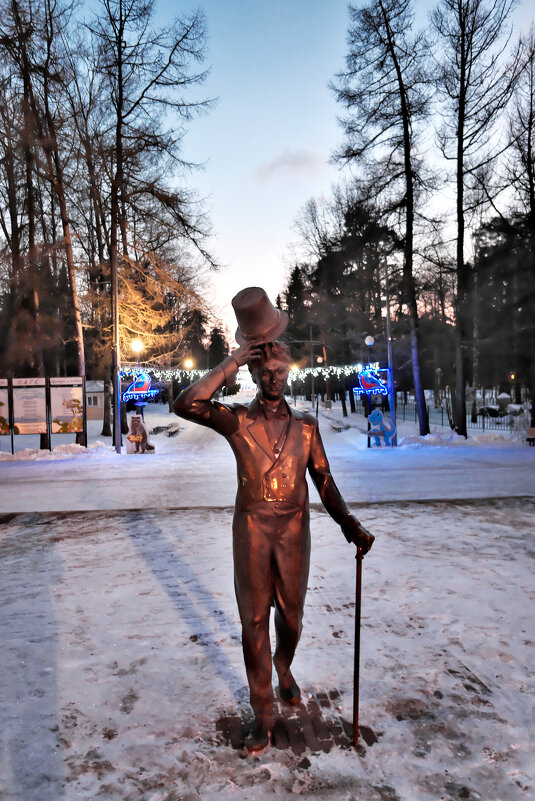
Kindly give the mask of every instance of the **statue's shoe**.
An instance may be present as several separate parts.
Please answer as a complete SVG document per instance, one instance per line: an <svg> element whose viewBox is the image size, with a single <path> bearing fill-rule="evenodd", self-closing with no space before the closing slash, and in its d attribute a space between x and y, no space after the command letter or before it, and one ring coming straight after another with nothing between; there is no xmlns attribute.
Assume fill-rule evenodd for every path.
<svg viewBox="0 0 535 801"><path fill-rule="evenodd" d="M269 721L262 717L256 717L252 727L244 742L244 746L246 753L250 754L259 755L265 752L269 747L271 740L271 731Z"/></svg>
<svg viewBox="0 0 535 801"><path fill-rule="evenodd" d="M279 685L278 690L278 694L281 699L285 702L291 705L296 705L300 703L301 699L301 691L299 687L292 677L292 681L289 687L284 688Z"/></svg>

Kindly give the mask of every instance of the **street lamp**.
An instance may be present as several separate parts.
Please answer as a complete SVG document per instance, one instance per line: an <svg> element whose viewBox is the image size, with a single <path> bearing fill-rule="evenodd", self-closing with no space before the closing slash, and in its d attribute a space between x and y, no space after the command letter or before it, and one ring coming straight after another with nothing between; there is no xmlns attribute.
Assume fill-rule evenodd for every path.
<svg viewBox="0 0 535 801"><path fill-rule="evenodd" d="M194 367L194 363L193 359L189 358L187 358L184 362L184 367L188 370L190 370Z"/></svg>
<svg viewBox="0 0 535 801"><path fill-rule="evenodd" d="M134 339L131 343L131 348L133 352L137 354L138 364L138 369L140 366L140 355L144 348L144 343L139 339Z"/></svg>

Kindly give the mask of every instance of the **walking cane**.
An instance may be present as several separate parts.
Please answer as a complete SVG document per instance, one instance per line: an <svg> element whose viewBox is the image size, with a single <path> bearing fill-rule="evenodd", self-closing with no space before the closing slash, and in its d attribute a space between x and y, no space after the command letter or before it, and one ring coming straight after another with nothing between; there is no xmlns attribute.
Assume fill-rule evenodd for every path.
<svg viewBox="0 0 535 801"><path fill-rule="evenodd" d="M362 561L363 557L361 546L357 546L356 557L356 586L355 609L355 635L354 658L354 684L353 707L353 745L358 746L358 729L359 707L359 690L360 636L361 610Z"/></svg>

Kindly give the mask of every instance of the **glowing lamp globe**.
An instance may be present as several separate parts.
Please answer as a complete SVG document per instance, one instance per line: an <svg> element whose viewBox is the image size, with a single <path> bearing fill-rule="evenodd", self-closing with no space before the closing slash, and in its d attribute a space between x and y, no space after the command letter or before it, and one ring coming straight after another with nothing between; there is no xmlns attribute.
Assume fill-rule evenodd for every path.
<svg viewBox="0 0 535 801"><path fill-rule="evenodd" d="M144 346L143 342L139 339L136 339L131 342L131 347L134 352L134 353L139 354L144 350Z"/></svg>
<svg viewBox="0 0 535 801"><path fill-rule="evenodd" d="M369 347L373 346L374 342L374 337L370 335L367 335L364 341L367 346Z"/></svg>
<svg viewBox="0 0 535 801"><path fill-rule="evenodd" d="M187 369L192 369L194 365L193 359L189 358L184 361L184 367Z"/></svg>

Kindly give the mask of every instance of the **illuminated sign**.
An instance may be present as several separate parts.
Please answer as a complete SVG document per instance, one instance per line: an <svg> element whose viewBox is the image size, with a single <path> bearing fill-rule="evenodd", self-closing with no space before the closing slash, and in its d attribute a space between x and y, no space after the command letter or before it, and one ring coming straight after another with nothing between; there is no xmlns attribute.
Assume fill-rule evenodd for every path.
<svg viewBox="0 0 535 801"><path fill-rule="evenodd" d="M357 365L357 373L359 385L353 388L354 394L368 394L372 395L377 394L387 395L389 391L389 368L380 368L379 363L371 363L366 365Z"/></svg>
<svg viewBox="0 0 535 801"><path fill-rule="evenodd" d="M159 389L151 389L151 381L150 376L145 372L140 370L134 374L134 380L122 395L122 400L125 402L131 400L137 401L142 399L155 397L159 393Z"/></svg>

